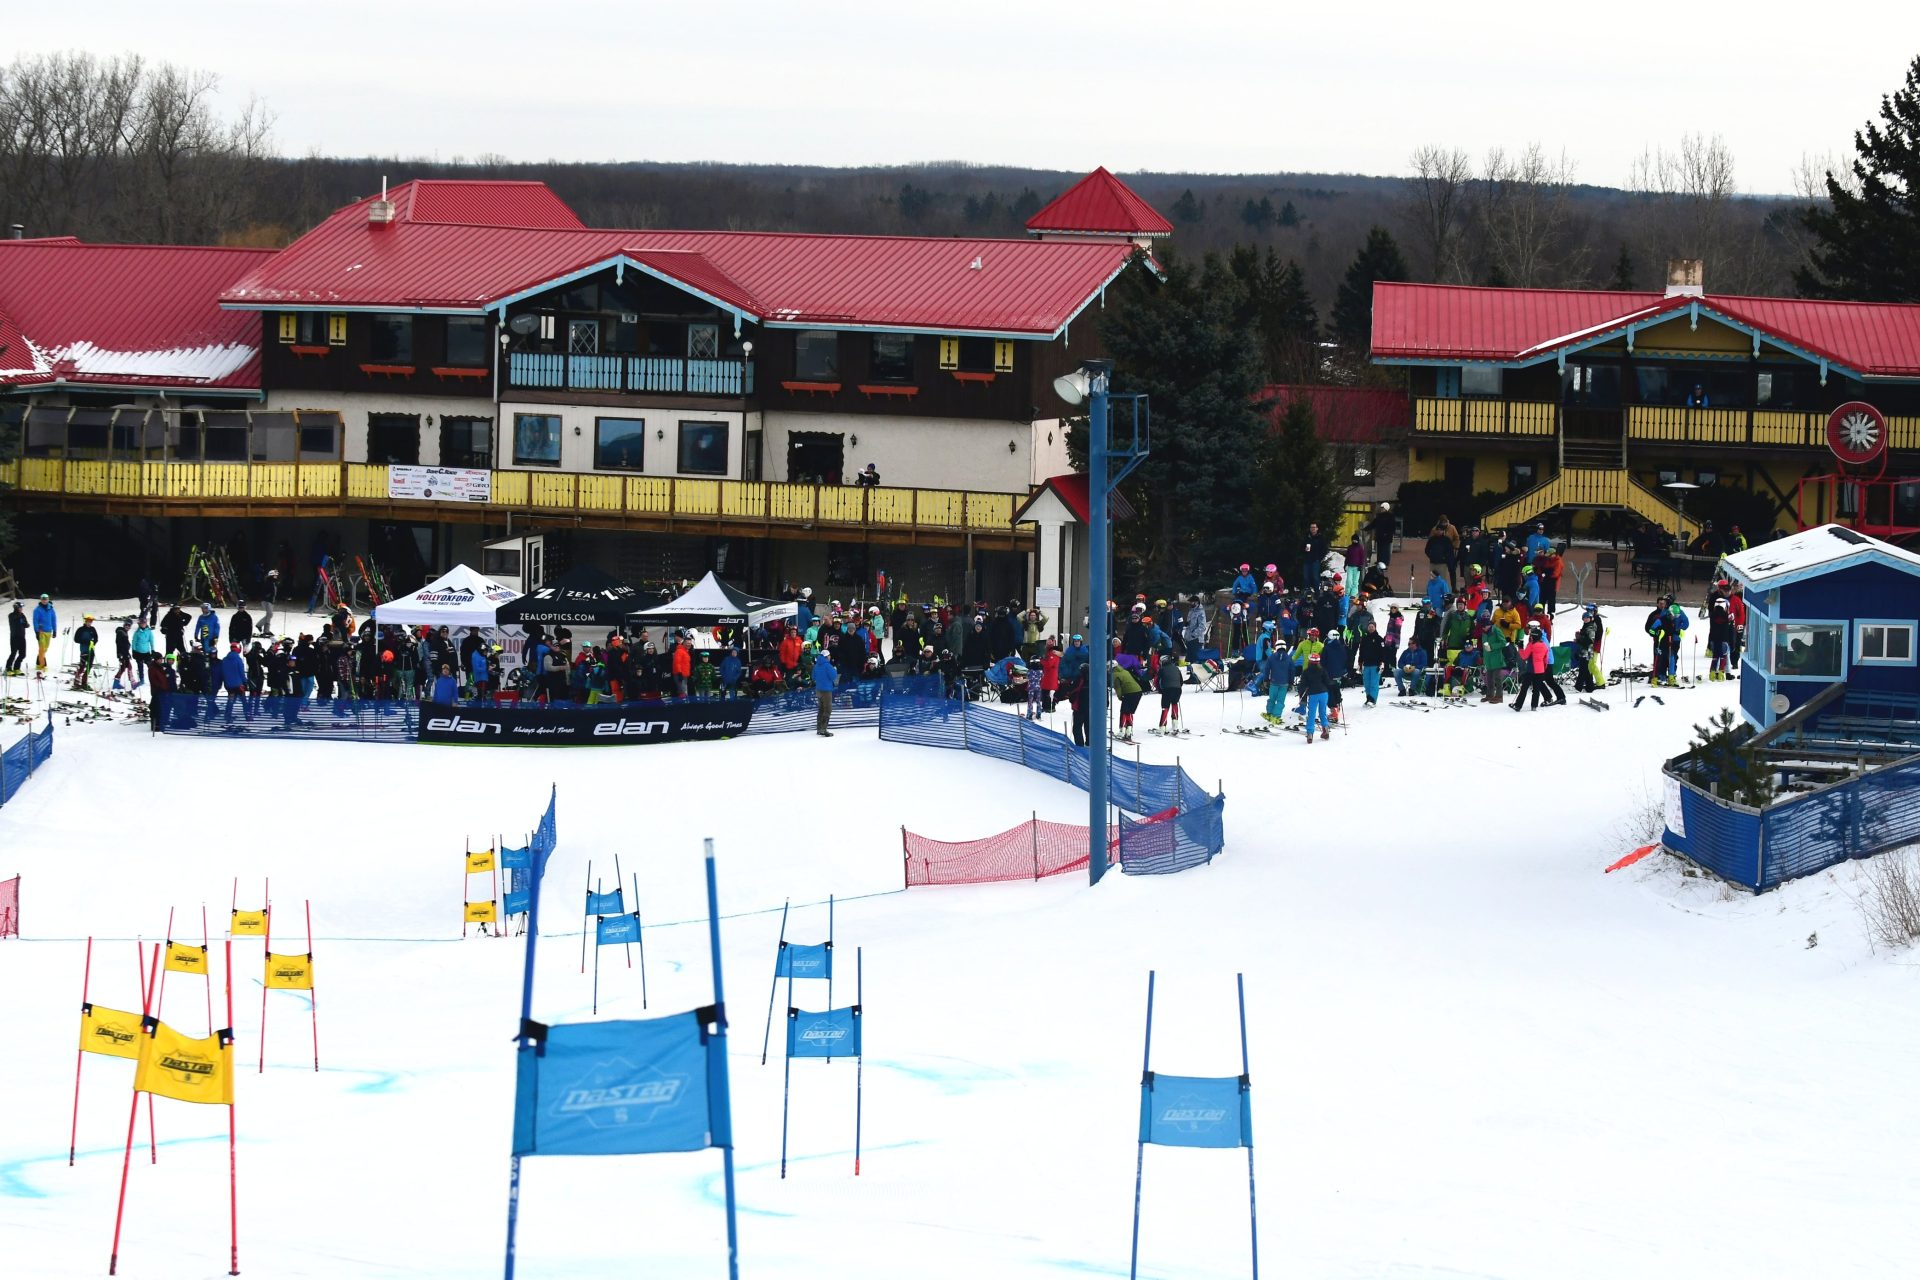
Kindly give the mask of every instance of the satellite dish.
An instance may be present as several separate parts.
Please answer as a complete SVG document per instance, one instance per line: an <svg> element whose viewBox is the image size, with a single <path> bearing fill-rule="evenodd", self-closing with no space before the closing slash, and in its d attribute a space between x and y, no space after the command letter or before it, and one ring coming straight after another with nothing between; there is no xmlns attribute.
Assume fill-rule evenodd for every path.
<svg viewBox="0 0 1920 1280"><path fill-rule="evenodd" d="M508 327L512 333L521 336L531 335L539 327L539 317L532 313L523 313L513 317L508 323Z"/></svg>
<svg viewBox="0 0 1920 1280"><path fill-rule="evenodd" d="M1783 715L1787 713L1791 706L1790 700L1785 693L1775 693L1770 700L1771 710L1777 715Z"/></svg>

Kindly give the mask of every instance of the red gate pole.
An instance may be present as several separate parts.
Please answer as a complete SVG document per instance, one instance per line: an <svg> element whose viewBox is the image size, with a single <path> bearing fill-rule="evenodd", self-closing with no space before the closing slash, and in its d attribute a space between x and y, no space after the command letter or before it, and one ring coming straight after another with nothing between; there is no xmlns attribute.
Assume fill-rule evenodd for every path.
<svg viewBox="0 0 1920 1280"><path fill-rule="evenodd" d="M137 1121L139 1092L137 1087L133 1092L117 1207L109 1270L110 1275L117 1274L117 1259L124 1214L124 1207L135 1127ZM151 1005L147 995L143 994L142 1035L150 1034L144 1025L151 1012ZM157 972L160 948L156 943L149 968L151 972ZM150 993L157 984L157 976L151 976L144 986L145 992Z"/></svg>
<svg viewBox="0 0 1920 1280"><path fill-rule="evenodd" d="M84 1044L77 1052L72 1125L70 1135L69 1166L73 1167L77 1145L77 1121L84 1051ZM87 938L83 979L82 1013L84 1018L88 1009L88 998L90 987L91 935Z"/></svg>
<svg viewBox="0 0 1920 1280"><path fill-rule="evenodd" d="M234 1105L229 1102L230 1224L230 1276L239 1276L237 1248L237 1130ZM232 1002L231 939L226 943L226 979L227 1017L229 1024L229 1042L225 1048L230 1085L232 1081Z"/></svg>
<svg viewBox="0 0 1920 1280"><path fill-rule="evenodd" d="M141 998L144 1006L147 1002L151 985L146 974L140 964L141 943L137 939L136 946L136 968L141 988ZM155 1133L152 1098L149 1093L147 1104L149 1123L150 1163L157 1164L157 1144ZM156 1010L155 1017L160 1016Z"/></svg>
<svg viewBox="0 0 1920 1280"><path fill-rule="evenodd" d="M309 994L314 1056L314 1071L319 1071L317 1035L317 981L313 968L313 942L311 928L311 912L310 899L305 902L306 913L309 972Z"/></svg>

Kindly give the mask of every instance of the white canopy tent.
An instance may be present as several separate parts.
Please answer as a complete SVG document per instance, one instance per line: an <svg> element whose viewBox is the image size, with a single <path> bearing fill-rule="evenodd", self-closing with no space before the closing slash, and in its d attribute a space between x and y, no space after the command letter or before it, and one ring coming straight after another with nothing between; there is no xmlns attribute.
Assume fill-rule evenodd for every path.
<svg viewBox="0 0 1920 1280"><path fill-rule="evenodd" d="M700 581L676 599L656 607L629 613L628 622L635 626L757 626L772 619L791 619L797 615L797 604L792 601L773 600L752 596L721 581L709 571Z"/></svg>
<svg viewBox="0 0 1920 1280"><path fill-rule="evenodd" d="M379 604L374 611L375 622L391 625L482 628L494 628L496 609L520 597L520 593L483 576L462 563L416 592Z"/></svg>

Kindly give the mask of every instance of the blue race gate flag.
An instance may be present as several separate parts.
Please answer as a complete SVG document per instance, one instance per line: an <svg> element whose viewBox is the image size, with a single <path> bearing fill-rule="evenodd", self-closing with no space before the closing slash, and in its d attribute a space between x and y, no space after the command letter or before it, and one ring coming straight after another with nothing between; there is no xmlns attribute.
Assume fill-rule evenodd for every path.
<svg viewBox="0 0 1920 1280"><path fill-rule="evenodd" d="M529 885L530 871L521 869L509 869L508 874L508 886L502 897L502 909L507 915L526 913L530 910L531 894Z"/></svg>
<svg viewBox="0 0 1920 1280"><path fill-rule="evenodd" d="M632 943L640 940L640 927L637 913L599 918L596 922L596 944L602 946Z"/></svg>
<svg viewBox="0 0 1920 1280"><path fill-rule="evenodd" d="M499 850L499 865L504 868L532 868L531 847L512 848L502 845Z"/></svg>
<svg viewBox="0 0 1920 1280"><path fill-rule="evenodd" d="M858 1057L862 1055L860 1005L815 1013L790 1007L788 1013L787 1053L792 1057Z"/></svg>
<svg viewBox="0 0 1920 1280"><path fill-rule="evenodd" d="M832 946L830 942L811 944L782 943L777 954L775 976L799 979L830 979L832 975Z"/></svg>
<svg viewBox="0 0 1920 1280"><path fill-rule="evenodd" d="M1207 1148L1252 1147L1249 1086L1242 1077L1190 1077L1148 1072L1142 1084L1139 1142L1160 1145Z"/></svg>
<svg viewBox="0 0 1920 1280"><path fill-rule="evenodd" d="M514 1155L610 1155L692 1151L732 1145L722 1080L724 1040L709 1034L711 1009L654 1019L565 1024L542 1028L533 1023L535 1038L519 1052L513 1146Z"/></svg>
<svg viewBox="0 0 1920 1280"><path fill-rule="evenodd" d="M623 890L617 887L614 891L602 893L588 892L586 900L586 915L618 915L624 911Z"/></svg>

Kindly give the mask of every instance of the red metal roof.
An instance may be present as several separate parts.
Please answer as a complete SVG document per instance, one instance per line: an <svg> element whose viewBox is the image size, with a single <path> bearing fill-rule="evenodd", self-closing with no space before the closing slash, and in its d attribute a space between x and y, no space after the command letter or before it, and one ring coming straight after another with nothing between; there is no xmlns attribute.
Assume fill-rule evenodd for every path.
<svg viewBox="0 0 1920 1280"><path fill-rule="evenodd" d="M251 390L259 387L259 322L256 317L219 308L218 295L232 280L272 257L267 249L86 244L63 238L0 242L0 388L26 388L63 382L80 385Z"/></svg>
<svg viewBox="0 0 1920 1280"><path fill-rule="evenodd" d="M1135 249L1124 241L1074 243L1015 240L762 233L535 228L411 221L399 214L391 224L370 225L365 200L344 208L269 260L256 263L221 295L234 307L430 308L476 310L625 259L756 319L780 326L882 327L1052 337L1126 267Z"/></svg>
<svg viewBox="0 0 1920 1280"><path fill-rule="evenodd" d="M1277 428L1283 415L1294 401L1304 399L1313 411L1316 434L1325 442L1336 444L1379 444L1389 433L1411 426L1410 398L1406 392L1384 388L1273 384L1263 387L1259 399L1270 402L1267 411L1271 425Z"/></svg>
<svg viewBox="0 0 1920 1280"><path fill-rule="evenodd" d="M1844 302L1708 294L1697 298L1656 293L1490 288L1378 282L1374 290L1372 344L1374 359L1387 360L1515 361L1532 358L1627 325L1689 310L1697 302L1703 315L1720 317L1866 377L1920 378L1920 305Z"/></svg>
<svg viewBox="0 0 1920 1280"><path fill-rule="evenodd" d="M1019 522L1036 500L1044 493L1051 491L1060 499L1078 523L1084 525L1090 522L1090 489L1086 473L1071 472L1052 477L1043 482L1021 505L1014 515L1013 520ZM1115 522L1133 519L1136 513L1122 493L1117 489L1109 494L1109 518Z"/></svg>
<svg viewBox="0 0 1920 1280"><path fill-rule="evenodd" d="M1131 236L1140 235L1155 236L1172 234L1172 224L1107 169L1102 166L1073 185L1033 215L1024 225L1031 232L1045 232Z"/></svg>
<svg viewBox="0 0 1920 1280"><path fill-rule="evenodd" d="M422 179L404 183L390 194L398 217L411 221L556 229L580 229L583 225L577 215L544 182L511 180L446 180Z"/></svg>

